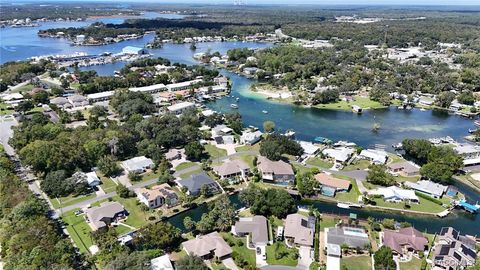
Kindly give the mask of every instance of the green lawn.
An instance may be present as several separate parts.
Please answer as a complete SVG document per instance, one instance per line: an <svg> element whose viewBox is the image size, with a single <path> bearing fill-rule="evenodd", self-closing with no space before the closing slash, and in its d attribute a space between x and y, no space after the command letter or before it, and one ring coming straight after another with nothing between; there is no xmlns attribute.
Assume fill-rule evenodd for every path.
<svg viewBox="0 0 480 270"><path fill-rule="evenodd" d="M253 169L254 167L253 160L254 162L255 156L251 155L238 155L240 156L236 156L232 159L236 159L244 161L245 163L249 165L250 169Z"/></svg>
<svg viewBox="0 0 480 270"><path fill-rule="evenodd" d="M206 146L205 144L205 149L208 153L212 159L215 159L220 157L227 156L227 152L225 149L221 149L213 145L209 144L207 144Z"/></svg>
<svg viewBox="0 0 480 270"><path fill-rule="evenodd" d="M293 165L296 170L297 175L298 173L302 174L303 173L311 172L315 169L314 168L310 168L302 165L294 164Z"/></svg>
<svg viewBox="0 0 480 270"><path fill-rule="evenodd" d="M140 208L141 204L140 203L136 197L130 198L121 198L118 196L114 196L113 200L118 202L123 205L129 214L128 217L124 223L128 225L132 226L136 228L139 228L143 226L147 223L147 219L148 213L144 211Z"/></svg>
<svg viewBox="0 0 480 270"><path fill-rule="evenodd" d="M356 270L371 270L372 268L371 261L371 257L367 256L353 256L355 257L351 257L341 258L341 269ZM346 267L344 268L342 268L342 267Z"/></svg>
<svg viewBox="0 0 480 270"><path fill-rule="evenodd" d="M35 86L31 84L28 84L24 85L14 89L12 92L15 93L25 93L31 91L34 87Z"/></svg>
<svg viewBox="0 0 480 270"><path fill-rule="evenodd" d="M101 180L102 182L101 187L104 191L106 193L112 192L116 190L117 185L108 177L106 177L100 174L97 174Z"/></svg>
<svg viewBox="0 0 480 270"><path fill-rule="evenodd" d="M237 147L234 149L238 152L259 152L260 146L260 145L258 142L257 144L251 145L245 145Z"/></svg>
<svg viewBox="0 0 480 270"><path fill-rule="evenodd" d="M193 162L184 162L180 164L176 167L175 168L176 171L180 171L193 166L198 165L197 163Z"/></svg>
<svg viewBox="0 0 480 270"><path fill-rule="evenodd" d="M62 208L68 206L81 202L85 200L92 199L96 197L96 193L90 193L92 194L79 196L76 197L72 195L64 197L56 198L50 198L50 200L54 208L59 209L57 208Z"/></svg>
<svg viewBox="0 0 480 270"><path fill-rule="evenodd" d="M335 218L328 216L324 216L326 217L322 217L320 223L320 231L324 231L325 228L335 227L336 223L337 223L335 219Z"/></svg>
<svg viewBox="0 0 480 270"><path fill-rule="evenodd" d="M11 114L15 111L12 109L8 109L11 108L8 104L2 103L0 103L0 115L6 115Z"/></svg>
<svg viewBox="0 0 480 270"><path fill-rule="evenodd" d="M66 228L78 248L79 248L80 252L85 254L88 253L88 248L94 244L91 237L91 229L89 225L85 221L84 215L79 216L75 216L74 212L79 209L75 209L65 213L62 217L62 220L66 223Z"/></svg>
<svg viewBox="0 0 480 270"><path fill-rule="evenodd" d="M328 169L332 167L333 165L333 163L329 161L322 159L318 157L314 157L316 158L312 158L307 161L307 164L315 166L322 168Z"/></svg>
<svg viewBox="0 0 480 270"><path fill-rule="evenodd" d="M335 177L346 180L350 181L351 185L349 192L337 192L335 196L335 198L341 201L351 202L356 203L358 202L358 198L361 194L358 188L356 181L347 177L340 175L332 175Z"/></svg>
<svg viewBox="0 0 480 270"><path fill-rule="evenodd" d="M315 107L323 109L340 110L344 110L346 111L351 110L353 105L357 105L364 109L377 109L386 108L386 106L385 106L380 103L376 101L371 100L367 97L356 96L355 101L347 102L342 100L334 103L322 104L315 105Z"/></svg>
<svg viewBox="0 0 480 270"><path fill-rule="evenodd" d="M348 171L356 170L358 169L362 170L368 168L370 164L370 161L362 159L355 162L344 167L343 170Z"/></svg>
<svg viewBox="0 0 480 270"><path fill-rule="evenodd" d="M202 172L204 171L200 168L196 170L194 170L180 175L178 176L182 179L188 178L190 176L194 174L197 174Z"/></svg>
<svg viewBox="0 0 480 270"><path fill-rule="evenodd" d="M387 202L382 199L384 198L375 198L374 201L375 201L377 206L394 208L401 209L417 211L429 213L437 213L441 212L445 210L442 206L428 200L422 198L418 198L420 199L418 204L416 203L411 203L409 209L404 208L405 203L401 203Z"/></svg>
<svg viewBox="0 0 480 270"><path fill-rule="evenodd" d="M227 243L234 243L234 245L231 245L232 250L235 251L247 261L249 265L255 266L256 264L256 258L255 251L251 250L246 247L246 238L242 238L236 237L229 233L224 232L220 232L221 236L224 238ZM239 241L243 241L243 245L239 245Z"/></svg>
<svg viewBox="0 0 480 270"><path fill-rule="evenodd" d="M400 269L402 270L406 270L421 269L421 265L422 261L421 259L413 258L412 259L410 262L402 263L400 263Z"/></svg>
<svg viewBox="0 0 480 270"><path fill-rule="evenodd" d="M298 259L296 258L296 254L298 254L298 250L294 248L289 248L282 242L275 242L274 244L266 247L267 261L268 265L279 265L292 266L296 266L298 262ZM277 259L275 254L283 254L282 258Z"/></svg>

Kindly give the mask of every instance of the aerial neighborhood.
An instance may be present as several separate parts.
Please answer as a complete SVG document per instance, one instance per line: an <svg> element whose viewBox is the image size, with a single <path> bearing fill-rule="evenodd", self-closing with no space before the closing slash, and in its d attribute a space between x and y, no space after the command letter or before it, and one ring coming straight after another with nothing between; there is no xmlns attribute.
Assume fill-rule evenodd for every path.
<svg viewBox="0 0 480 270"><path fill-rule="evenodd" d="M480 107L480 32L477 13L471 11L415 9L403 8L399 14L379 7L351 10L245 5L245 1L235 0L235 13L230 6L151 3L148 8L136 2L121 8L113 3L96 4L6 5L0 25L2 48L0 71L0 269L50 269L255 270L477 270L480 264L480 120L476 120ZM12 27L29 44L46 44L28 50L11 34ZM69 18L58 17L60 13L70 14ZM16 50L26 50L21 58Z"/></svg>

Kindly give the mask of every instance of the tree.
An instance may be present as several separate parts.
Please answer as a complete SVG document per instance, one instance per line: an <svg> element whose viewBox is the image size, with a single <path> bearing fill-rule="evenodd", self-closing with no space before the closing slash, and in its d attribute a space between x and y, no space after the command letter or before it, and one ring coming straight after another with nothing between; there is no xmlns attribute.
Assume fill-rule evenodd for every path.
<svg viewBox="0 0 480 270"><path fill-rule="evenodd" d="M209 212L203 214L201 219L196 225L196 229L203 233L215 230L226 231L230 229L233 224L235 220L235 209L227 195L223 194L219 198L209 205Z"/></svg>
<svg viewBox="0 0 480 270"><path fill-rule="evenodd" d="M33 109L34 107L34 105L32 101L28 100L26 100L19 102L19 103L16 108L15 108L17 112L23 113L27 112Z"/></svg>
<svg viewBox="0 0 480 270"><path fill-rule="evenodd" d="M316 190L319 186L319 182L315 179L312 173L304 173L302 174L297 174L296 180L297 184L297 188L301 195L304 196L311 196L315 195L316 191Z"/></svg>
<svg viewBox="0 0 480 270"><path fill-rule="evenodd" d="M119 196L119 197L123 198L127 198L134 197L135 196L135 192L129 189L124 185L120 183L118 183L118 185L116 187L116 192Z"/></svg>
<svg viewBox="0 0 480 270"><path fill-rule="evenodd" d="M445 91L443 92L441 92L437 97L436 103L438 107L448 108L451 104L455 98L455 94L453 92Z"/></svg>
<svg viewBox="0 0 480 270"><path fill-rule="evenodd" d="M472 91L463 91L458 95L457 100L459 103L469 105L473 105L475 101L475 98Z"/></svg>
<svg viewBox="0 0 480 270"><path fill-rule="evenodd" d="M191 231L195 230L196 226L195 220L194 222L190 216L188 216L184 218L183 223L184 227L189 231Z"/></svg>
<svg viewBox="0 0 480 270"><path fill-rule="evenodd" d="M51 197L61 197L69 195L73 191L74 187L71 183L67 181L67 174L65 170L60 170L54 171L48 173L45 178L41 183L41 187L43 191Z"/></svg>
<svg viewBox="0 0 480 270"><path fill-rule="evenodd" d="M229 113L225 115L225 119L228 127L232 128L235 133L240 134L242 134L241 133L243 129L243 123L241 115L237 112L233 112L235 113Z"/></svg>
<svg viewBox="0 0 480 270"><path fill-rule="evenodd" d="M123 252L119 254L103 268L106 270L129 269L135 269L142 270L150 268L150 256L148 252L139 252L135 251L131 253Z"/></svg>
<svg viewBox="0 0 480 270"><path fill-rule="evenodd" d="M270 133L274 131L275 129L275 123L272 121L265 121L263 124L264 131L267 133Z"/></svg>
<svg viewBox="0 0 480 270"><path fill-rule="evenodd" d="M393 255L392 251L389 247L385 246L382 246L381 248L374 253L375 269L378 270L395 270L396 268L396 264L394 260L393 259Z"/></svg>
<svg viewBox="0 0 480 270"><path fill-rule="evenodd" d="M389 186L393 185L395 182L395 180L391 174L387 173L387 169L385 165L381 164L379 165L373 164L369 166L369 170L366 179L369 182L376 185Z"/></svg>
<svg viewBox="0 0 480 270"><path fill-rule="evenodd" d="M138 173L134 172L129 172L128 175L128 179L133 182L138 182L142 180L142 175Z"/></svg>
<svg viewBox="0 0 480 270"><path fill-rule="evenodd" d="M109 155L101 157L98 162L98 166L101 172L107 176L109 177L117 175L121 170L112 156Z"/></svg>
<svg viewBox="0 0 480 270"><path fill-rule="evenodd" d="M303 153L303 149L299 143L285 136L276 134L270 134L260 145L260 154L266 157L271 160L279 160L283 154L287 154L295 156L301 156Z"/></svg>
<svg viewBox="0 0 480 270"><path fill-rule="evenodd" d="M218 125L223 123L223 117L222 115L217 113L213 113L213 114L206 117L205 120L205 125L206 125L212 128Z"/></svg>
<svg viewBox="0 0 480 270"><path fill-rule="evenodd" d="M291 196L286 190L280 189L271 189L267 190L259 188L252 184L245 189L240 192L240 200L250 207L251 212L255 214L267 216L273 215L279 218L283 218L287 215L296 211L296 205L294 200Z"/></svg>
<svg viewBox="0 0 480 270"><path fill-rule="evenodd" d="M49 93L43 90L41 91L39 91L32 96L32 100L37 104L41 103L44 104L48 103L49 101Z"/></svg>
<svg viewBox="0 0 480 270"><path fill-rule="evenodd" d="M185 153L188 159L194 161L200 161L203 155L204 150L205 152L205 148L203 145L196 141L188 143L185 147Z"/></svg>
<svg viewBox="0 0 480 270"><path fill-rule="evenodd" d="M201 258L196 256L187 255L178 260L175 265L176 269L181 270L209 270L209 269Z"/></svg>
<svg viewBox="0 0 480 270"><path fill-rule="evenodd" d="M312 101L313 104L324 104L334 102L338 100L339 96L339 91L336 89L327 89L323 91L321 91L316 93L313 98Z"/></svg>
<svg viewBox="0 0 480 270"><path fill-rule="evenodd" d="M171 224L167 222L158 222L156 223L148 224L148 225L138 230L133 239L133 243L137 250L148 250L152 249L169 250L167 251L175 250L179 245L182 240L180 230Z"/></svg>

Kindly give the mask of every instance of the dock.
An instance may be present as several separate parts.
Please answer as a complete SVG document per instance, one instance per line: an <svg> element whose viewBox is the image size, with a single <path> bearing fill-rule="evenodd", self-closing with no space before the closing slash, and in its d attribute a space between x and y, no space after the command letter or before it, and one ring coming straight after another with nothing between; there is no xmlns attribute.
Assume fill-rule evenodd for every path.
<svg viewBox="0 0 480 270"><path fill-rule="evenodd" d="M450 210L447 209L437 214L438 217L443 218L449 215L450 214Z"/></svg>

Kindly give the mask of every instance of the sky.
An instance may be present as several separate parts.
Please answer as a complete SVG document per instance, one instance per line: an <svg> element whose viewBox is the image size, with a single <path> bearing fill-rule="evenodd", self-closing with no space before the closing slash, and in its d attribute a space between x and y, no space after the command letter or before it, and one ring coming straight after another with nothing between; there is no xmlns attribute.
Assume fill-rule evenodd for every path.
<svg viewBox="0 0 480 270"><path fill-rule="evenodd" d="M480 0L246 0L248 5L272 5L270 4L279 5L277 4L286 5L330 5L417 5L433 5L437 6L442 5L473 5L480 6ZM135 0L83 0L82 2L110 2L114 3L123 2L132 2L163 3L184 3L195 4L199 3L206 4L228 4L233 3L233 0ZM18 0L13 0L13 2L54 2L80 2L79 0L28 0L24 1ZM12 0L0 0L0 2L12 2Z"/></svg>

